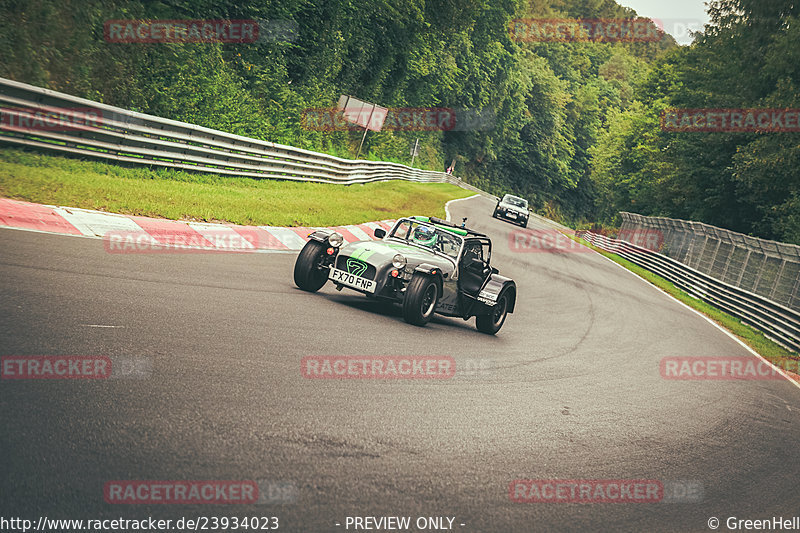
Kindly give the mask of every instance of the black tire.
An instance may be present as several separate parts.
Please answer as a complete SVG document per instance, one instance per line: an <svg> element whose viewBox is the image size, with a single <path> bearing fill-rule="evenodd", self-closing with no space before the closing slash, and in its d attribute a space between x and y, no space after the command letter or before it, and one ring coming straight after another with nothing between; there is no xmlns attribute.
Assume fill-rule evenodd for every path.
<svg viewBox="0 0 800 533"><path fill-rule="evenodd" d="M492 216L493 218L497 218L497 209L495 209Z"/></svg>
<svg viewBox="0 0 800 533"><path fill-rule="evenodd" d="M528 223L528 220L525 220L521 225L522 228L526 228Z"/></svg>
<svg viewBox="0 0 800 533"><path fill-rule="evenodd" d="M416 274L412 279L408 285L403 303L403 316L405 321L411 324L419 326L423 326L428 323L434 314L439 295L439 289L436 280L426 275Z"/></svg>
<svg viewBox="0 0 800 533"><path fill-rule="evenodd" d="M493 335L497 333L501 328L507 316L508 304L508 297L507 293L503 293L493 307L491 313L487 315L480 315L476 316L476 327L480 332Z"/></svg>
<svg viewBox="0 0 800 533"><path fill-rule="evenodd" d="M322 244L316 241L308 241L301 251L297 258L294 269L294 280L296 284L300 289L311 292L316 292L325 284L328 278L328 270L324 268L319 268L320 262L324 258L325 248Z"/></svg>

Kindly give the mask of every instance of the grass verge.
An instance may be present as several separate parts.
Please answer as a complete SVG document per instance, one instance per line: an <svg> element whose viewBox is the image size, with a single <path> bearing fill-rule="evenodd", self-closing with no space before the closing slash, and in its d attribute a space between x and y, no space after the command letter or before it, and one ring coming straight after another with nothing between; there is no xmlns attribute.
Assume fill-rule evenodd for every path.
<svg viewBox="0 0 800 533"><path fill-rule="evenodd" d="M738 319L703 301L690 295L667 280L613 253L605 251L574 235L566 235L570 238L577 241L626 268L690 307L702 313L732 333L759 354L794 377L795 380L800 381L798 373L800 369L800 356L769 339L761 332L748 325L743 323Z"/></svg>
<svg viewBox="0 0 800 533"><path fill-rule="evenodd" d="M0 149L0 197L40 203L98 210L116 213L192 221L223 222L246 225L302 226L327 226L359 223L416 214L444 217L444 204L449 200L471 196L471 192L449 184L425 184L401 181L381 182L350 186L226 177L201 173L123 166L40 154L14 149Z"/></svg>

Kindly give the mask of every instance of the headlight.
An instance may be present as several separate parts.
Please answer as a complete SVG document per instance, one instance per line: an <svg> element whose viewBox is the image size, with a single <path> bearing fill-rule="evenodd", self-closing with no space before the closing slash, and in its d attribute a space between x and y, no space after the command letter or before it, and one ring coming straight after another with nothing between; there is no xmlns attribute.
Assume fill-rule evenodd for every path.
<svg viewBox="0 0 800 533"><path fill-rule="evenodd" d="M330 245L334 247L338 247L341 246L344 241L344 239L342 235L338 233L334 232L328 237L328 241Z"/></svg>
<svg viewBox="0 0 800 533"><path fill-rule="evenodd" d="M402 269L406 266L407 262L406 258L402 255L401 254L397 254L393 257L392 261L392 265L396 268L398 269Z"/></svg>

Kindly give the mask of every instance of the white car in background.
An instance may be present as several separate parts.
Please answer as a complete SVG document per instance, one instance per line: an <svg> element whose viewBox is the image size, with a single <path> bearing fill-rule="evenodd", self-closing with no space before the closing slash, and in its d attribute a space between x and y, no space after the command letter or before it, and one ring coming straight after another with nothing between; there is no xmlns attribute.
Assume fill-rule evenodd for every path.
<svg viewBox="0 0 800 533"><path fill-rule="evenodd" d="M519 225L523 227L527 227L529 216L529 205L527 200L507 193L503 198L499 200L495 208L492 216L495 218L501 218Z"/></svg>

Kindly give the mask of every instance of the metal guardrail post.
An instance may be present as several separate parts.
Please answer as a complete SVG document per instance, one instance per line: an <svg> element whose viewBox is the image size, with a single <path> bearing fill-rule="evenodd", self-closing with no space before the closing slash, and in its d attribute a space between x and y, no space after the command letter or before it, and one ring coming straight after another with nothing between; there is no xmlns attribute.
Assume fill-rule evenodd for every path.
<svg viewBox="0 0 800 533"><path fill-rule="evenodd" d="M739 274L736 284L736 286L742 287L741 286L742 281L745 271L746 273L747 268L752 252L753 251L748 249L747 251L747 255L744 262Z"/></svg>
<svg viewBox="0 0 800 533"><path fill-rule="evenodd" d="M800 274L799 272L792 291L791 296L787 305L788 307L793 308L800 307L798 300L798 291L800 291Z"/></svg>
<svg viewBox="0 0 800 533"><path fill-rule="evenodd" d="M786 262L783 258L781 261L781 265L779 269L775 279L771 290L769 296L770 299L774 299L775 293L778 287L779 281L783 273Z"/></svg>
<svg viewBox="0 0 800 533"><path fill-rule="evenodd" d="M722 242L718 237L716 240L717 244L711 258L709 266L709 274L713 274L716 260Z"/></svg>
<svg viewBox="0 0 800 533"><path fill-rule="evenodd" d="M703 240L702 247L696 255L696 257L693 267L701 271L702 262L702 258L705 253L706 248L709 240L708 235L703 234Z"/></svg>
<svg viewBox="0 0 800 533"><path fill-rule="evenodd" d="M759 255L763 258L757 275L753 285L753 292L758 293L758 287L762 276L764 271L765 266L767 263L767 256L763 252L759 252Z"/></svg>

